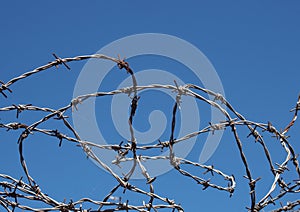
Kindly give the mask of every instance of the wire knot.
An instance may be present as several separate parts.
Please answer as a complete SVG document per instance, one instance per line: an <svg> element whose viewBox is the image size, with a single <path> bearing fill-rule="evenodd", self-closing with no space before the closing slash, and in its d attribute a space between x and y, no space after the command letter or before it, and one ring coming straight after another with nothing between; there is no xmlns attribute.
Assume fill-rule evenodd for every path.
<svg viewBox="0 0 300 212"><path fill-rule="evenodd" d="M125 88L121 88L120 91L123 93L128 94L126 95L130 96L134 90L134 88L132 87L123 87Z"/></svg>
<svg viewBox="0 0 300 212"><path fill-rule="evenodd" d="M78 111L77 105L82 103L81 99L77 98L73 99L71 102L72 109L74 112L74 107L76 111L77 109Z"/></svg>
<svg viewBox="0 0 300 212"><path fill-rule="evenodd" d="M174 80L175 86L176 84L176 89L173 90L173 92L177 92L176 98L176 102L180 110L180 105L182 101L181 99L182 95L187 95L188 90L187 90L186 86L179 86L176 81L177 80Z"/></svg>
<svg viewBox="0 0 300 212"><path fill-rule="evenodd" d="M133 72L129 66L129 63L125 61L125 57L124 59L120 59L120 55L118 55L118 61L117 66L118 64L119 69L123 69L123 68L128 72L126 73L131 73L129 74L133 75Z"/></svg>
<svg viewBox="0 0 300 212"><path fill-rule="evenodd" d="M215 95L213 102L214 101L218 100L221 101L224 105L226 102L226 101L222 94L218 93Z"/></svg>
<svg viewBox="0 0 300 212"><path fill-rule="evenodd" d="M54 53L51 54L57 59L55 61L57 65L55 65L57 69L58 67L58 65L62 64L69 70L71 70L71 68L59 57Z"/></svg>
<svg viewBox="0 0 300 212"><path fill-rule="evenodd" d="M6 99L7 97L7 95L2 91L7 90L11 93L12 93L12 90L8 88L8 86L2 81L0 81L1 86L0 87L0 92Z"/></svg>

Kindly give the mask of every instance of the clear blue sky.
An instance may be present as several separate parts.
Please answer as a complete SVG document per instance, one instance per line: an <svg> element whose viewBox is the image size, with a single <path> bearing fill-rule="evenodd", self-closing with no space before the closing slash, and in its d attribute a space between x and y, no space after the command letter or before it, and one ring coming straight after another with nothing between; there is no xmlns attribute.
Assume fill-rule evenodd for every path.
<svg viewBox="0 0 300 212"><path fill-rule="evenodd" d="M186 4L181 1L153 1L149 2L131 1L93 1L88 2L72 1L3 1L0 10L0 55L1 59L0 70L0 80L7 82L12 78L41 65L53 60L52 52L64 57L95 53L102 47L111 42L122 37L139 33L163 33L173 35L192 43L206 55L214 66L222 82L227 98L237 110L251 120L266 123L270 120L278 129L284 128L292 116L288 111L294 107L299 93L300 61L300 2L295 0L287 1L270 0L249 2L243 1L190 1ZM58 200L73 198L74 200L87 196L101 200L117 182L94 164L86 159L82 151L73 144L63 143L62 148L58 148L58 141L41 136L25 144L25 155L32 175L44 191ZM232 198L226 193L211 189L204 191L192 181L178 174L173 171L160 177L155 184L159 193L163 196L167 194L181 204L188 211L199 211L198 207L206 211L220 211L227 207L231 211L243 211L245 206L249 206L249 196L243 197L249 191L247 181L241 176L245 175L233 138L226 136L209 162L230 174L234 173L239 183L237 189ZM32 103L36 105L58 108L69 103L72 98L73 90L78 75L85 62L71 63L72 71L68 72L62 66L57 70L53 69L14 84L11 88L14 92L7 100L1 97L0 108L15 103L21 104ZM17 145L17 133L8 134L2 128L0 140L0 172L19 178L23 173L18 162ZM260 146L254 145L249 148L249 156L252 160L251 170L263 169L261 161L257 159L256 153L261 153ZM299 153L300 145L295 145L299 123L291 133L294 144ZM0 112L0 120L8 120L6 113ZM258 173L254 172L256 177L263 175L264 171ZM263 181L267 186L263 190L270 186L270 181ZM24 117L34 120L34 118L24 113ZM35 90L35 94L28 94ZM124 73L121 77L127 77Z"/></svg>

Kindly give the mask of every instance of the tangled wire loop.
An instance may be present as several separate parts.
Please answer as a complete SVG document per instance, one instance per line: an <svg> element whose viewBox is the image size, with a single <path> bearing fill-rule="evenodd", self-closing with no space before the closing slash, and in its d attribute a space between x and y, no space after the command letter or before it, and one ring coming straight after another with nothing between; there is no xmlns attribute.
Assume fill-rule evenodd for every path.
<svg viewBox="0 0 300 212"><path fill-rule="evenodd" d="M18 119L22 111L40 111L46 114L39 120L33 123L14 122L10 123L0 123L0 127L8 130L22 130L18 140L20 160L26 179L22 177L16 179L8 175L0 174L0 206L10 212L18 208L23 210L34 211L125 211L133 210L142 212L151 210L156 211L163 209L172 209L172 211L184 211L182 206L167 197L162 197L154 191L156 177L151 176L143 164L146 160L168 160L178 173L193 180L205 190L207 187L227 192L232 196L236 187L235 177L224 173L212 165L205 165L178 157L174 151L174 145L185 141L202 134L230 128L246 173L245 177L248 181L250 202L249 211L259 211L271 204L277 202L287 194L300 192L300 177L299 162L295 151L288 139L287 133L294 124L297 118L297 114L300 108L300 95L293 111L294 115L291 121L283 131L279 131L270 123L258 123L247 120L244 116L237 112L233 107L222 95L192 84L180 85L175 81L175 85L166 85L156 84L144 86L138 86L134 73L129 64L124 59L114 58L99 54L79 56L71 58L61 58L54 54L55 60L10 80L6 83L1 81L0 92L5 98L13 92L10 88L13 84L30 76L46 70L63 64L69 71L70 67L66 64L72 61L78 61L92 58L109 60L116 63L120 69L125 69L132 77L132 86L107 92L98 92L79 96L70 101L68 105L58 109L40 107L29 104L23 105L12 105L0 108L1 112L16 111ZM68 203L56 200L47 195L34 180L27 167L23 151L24 140L28 139L32 133L40 133L58 139L61 147L63 141L72 142L80 146L85 153L111 174L117 183L101 201L88 198L83 198L76 201L72 200ZM130 110L128 121L130 132L130 139L117 145L101 145L81 139L79 135L64 114L67 110L78 110L78 105L90 98L126 93L131 99ZM152 145L141 145L135 137L133 123L140 97L137 93L148 89L169 89L176 93L176 100L173 107L171 133L169 140L159 141ZM182 103L182 95L192 97L199 101L202 101L219 110L227 118L217 123L210 123L201 130L187 134L180 138L173 138L176 125L176 115ZM238 131L236 126L244 126L248 128L250 137L262 147L273 179L272 185L259 201L257 199L256 184L262 177L254 178L247 159ZM94 153L91 147L105 149L116 152L116 159L112 162L116 165L121 166L123 162L132 161L132 166L128 173L121 177L117 174ZM275 169L271 155L261 133L269 133L280 143L286 154L283 162L277 164ZM113 195L120 189L143 195L146 200L140 205L131 204L129 199L123 201ZM42 129L38 127L52 118L61 121L70 132L71 136L66 135L55 129ZM142 172L148 189L138 187L132 184L131 177L138 166ZM286 211L300 206L300 199L280 206L276 211ZM152 149L167 149L170 153L165 156L142 154L136 154L146 152ZM283 177L290 164L299 178L288 181ZM210 179L205 179L206 173L210 173L213 178L217 174L228 184L212 183ZM192 174L183 168L186 164L204 170L199 176ZM42 202L48 207L36 208L34 202ZM198 93L202 92L212 98L206 98ZM279 193L274 189L280 188Z"/></svg>

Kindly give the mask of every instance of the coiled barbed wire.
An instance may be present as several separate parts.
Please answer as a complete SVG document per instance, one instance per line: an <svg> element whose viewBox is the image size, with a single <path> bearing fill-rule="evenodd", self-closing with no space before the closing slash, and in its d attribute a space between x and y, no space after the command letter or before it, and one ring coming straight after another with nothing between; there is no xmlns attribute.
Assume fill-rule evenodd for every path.
<svg viewBox="0 0 300 212"><path fill-rule="evenodd" d="M58 109L35 106L31 104L14 104L0 108L0 112L15 111L18 119L22 111L39 111L45 114L41 119L33 123L22 122L0 123L0 127L8 131L23 129L18 140L20 161L26 178L20 177L16 179L11 176L0 173L0 206L10 212L19 209L30 211L124 211L132 210L137 211L158 211L162 209L172 209L172 211L184 211L183 207L175 201L155 193L154 186L156 178L149 174L143 162L149 160L168 160L178 173L193 180L205 189L208 187L227 192L232 196L236 187L235 175L229 175L211 165L206 165L191 161L184 158L177 157L173 149L174 145L183 142L188 142L189 139L199 135L220 130L231 129L245 171L249 184L250 207L246 208L250 211L259 211L276 202L288 194L295 194L300 192L300 169L296 151L289 141L287 134L296 121L300 107L300 95L295 107L292 111L294 114L292 119L282 131L277 130L271 123L259 123L248 120L238 112L232 106L222 95L193 84L179 85L175 80L175 85L167 85L155 84L143 86L139 86L132 69L124 59L110 57L102 54L86 55L63 59L53 54L56 59L52 62L16 77L5 83L1 80L0 93L6 98L13 94L11 87L14 83L26 79L32 75L63 64L69 70L68 62L84 60L92 58L109 60L116 63L120 69L125 69L132 77L132 86L106 92L98 92L79 96L70 101L68 105ZM116 181L116 186L101 200L94 200L87 197L67 203L52 198L45 193L30 174L23 151L24 140L29 138L33 132L42 134L59 139L59 147L64 140L81 146L83 151L92 159L109 172ZM125 94L131 97L130 112L128 122L131 138L126 142L117 145L113 144L101 145L82 139L70 123L64 114L69 110L78 110L77 105L91 98L99 98L103 96ZM141 145L135 137L133 122L139 99L138 93L148 89L168 89L176 92L176 100L173 107L171 133L169 140L159 141L152 145ZM227 120L222 120L218 123L210 123L201 130L187 134L180 138L173 138L176 125L176 117L181 101L181 95L189 96L216 108L225 116ZM262 177L255 178L250 168L247 156L244 150L237 126L245 126L249 131L248 137L252 137L254 141L260 144L267 160L270 171L273 177L273 182L271 186L261 199L257 200L256 184ZM116 152L117 156L113 163L121 167L123 162L133 161L131 169L122 178L118 175L93 152L92 147L110 150ZM275 163L261 133L268 133L274 136L275 141L279 142L286 154L283 162ZM144 195L144 200L142 205L129 204L131 199L114 201L114 193L121 189ZM48 129L40 128L41 124L53 118L60 120L68 129L71 135L64 134L57 129ZM148 189L137 187L132 183L131 178L138 166L145 179ZM300 199L282 205L273 211L287 211L300 206ZM169 149L169 155L163 156L145 154L152 149ZM213 177L218 174L227 184L212 183L210 179L205 179L207 172ZM183 168L186 164L204 170L203 174L195 175ZM285 179L283 175L287 170L294 171L299 179ZM48 206L39 208L31 206L30 202L40 202ZM203 96L200 92L213 97L213 101ZM20 204L24 198L29 205ZM89 203L89 208L85 208L85 203ZM273 167L277 164L278 168Z"/></svg>

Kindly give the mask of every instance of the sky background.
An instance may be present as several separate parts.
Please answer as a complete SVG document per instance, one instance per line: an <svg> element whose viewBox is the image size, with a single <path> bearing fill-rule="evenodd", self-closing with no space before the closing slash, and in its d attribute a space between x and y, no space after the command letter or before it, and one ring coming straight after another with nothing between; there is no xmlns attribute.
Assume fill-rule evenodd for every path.
<svg viewBox="0 0 300 212"><path fill-rule="evenodd" d="M284 128L293 115L288 111L294 107L299 93L300 45L300 2L295 0L287 1L257 1L253 2L239 1L190 1L186 3L175 1L160 1L143 2L135 1L91 1L87 2L73 1L25 1L9 1L1 3L0 12L0 80L7 82L12 78L53 60L52 51L61 57L69 57L94 53L109 43L122 37L140 33L163 33L179 37L193 44L205 54L214 66L222 82L227 98L237 110L250 120L266 123L270 120L277 129ZM61 201L65 198L75 200L86 196L101 200L117 182L87 159L81 149L70 143L64 142L62 147L58 149L58 140L36 135L25 144L25 156L32 176L46 193ZM243 178L244 172L233 137L226 134L213 157L207 163L212 164L230 174L235 174L239 186L231 199L226 192L209 189L202 191L202 187L173 171L159 177L154 185L157 189L157 193L174 199L188 211L195 211L198 207L204 210L217 211L228 208L232 211L243 211L249 205L248 182ZM8 99L0 98L0 107L16 104L32 103L34 105L58 108L68 104L72 98L75 82L86 61L69 63L73 71L67 71L64 67L54 68L14 84L11 88L13 92ZM17 144L18 133L12 132L8 133L1 128L0 147L0 172L19 178L23 175L18 159ZM246 139L246 131L241 137L245 143L245 147L252 162L250 166L256 177L265 176L262 191L266 191L270 182L262 160L259 156L261 148L250 139ZM138 71L144 68L165 68L168 61L150 58L136 58L131 65L134 70ZM292 144L299 154L300 145L297 143L299 124L290 132ZM15 114L0 112L1 122L11 122ZM38 115L34 116L24 112L21 117L29 121L37 120ZM125 71L117 76L110 75L117 81L126 77ZM168 69L180 70L181 66L173 62ZM191 159L199 153L196 145L192 152ZM281 163L280 154L275 145L271 147L278 156ZM104 91L110 89L112 85L103 86ZM56 122L50 122L48 126L55 127ZM269 139L270 144L277 141ZM186 81L193 82L191 77Z"/></svg>

